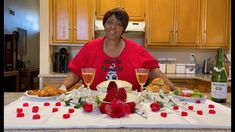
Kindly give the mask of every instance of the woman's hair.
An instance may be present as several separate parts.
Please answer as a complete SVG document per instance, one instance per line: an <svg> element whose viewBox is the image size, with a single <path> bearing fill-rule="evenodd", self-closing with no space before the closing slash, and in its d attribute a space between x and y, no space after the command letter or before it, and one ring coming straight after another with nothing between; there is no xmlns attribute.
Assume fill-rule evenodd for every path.
<svg viewBox="0 0 235 132"><path fill-rule="evenodd" d="M112 9L106 12L103 18L103 26L104 26L108 18L113 15L117 18L118 21L120 21L124 29L123 32L123 34L127 26L129 21L129 17L127 13L124 9L120 8L115 8L113 9Z"/></svg>

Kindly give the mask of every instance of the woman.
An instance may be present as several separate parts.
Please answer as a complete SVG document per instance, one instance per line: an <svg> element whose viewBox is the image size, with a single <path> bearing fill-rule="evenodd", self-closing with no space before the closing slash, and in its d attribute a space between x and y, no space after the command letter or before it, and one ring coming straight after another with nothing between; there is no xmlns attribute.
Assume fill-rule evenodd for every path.
<svg viewBox="0 0 235 132"><path fill-rule="evenodd" d="M61 89L65 89L70 87L81 79L82 79L81 68L86 67L91 67L96 68L96 74L93 82L90 88L96 91L96 86L100 83L106 80L114 79L124 80L129 82L133 85L132 89L135 90L141 91L139 83L137 81L135 73L135 68L139 68L143 67L150 70L149 76L153 78L159 77L163 78L166 84L170 86L171 90L173 90L174 86L172 82L159 70L159 65L157 61L142 47L134 42L126 38L123 38L122 35L124 33L129 21L129 16L124 10L119 8L115 8L105 13L103 20L103 24L106 36L101 38L96 39L89 42L84 45L75 57L69 64L68 66L71 71L67 76Z"/></svg>

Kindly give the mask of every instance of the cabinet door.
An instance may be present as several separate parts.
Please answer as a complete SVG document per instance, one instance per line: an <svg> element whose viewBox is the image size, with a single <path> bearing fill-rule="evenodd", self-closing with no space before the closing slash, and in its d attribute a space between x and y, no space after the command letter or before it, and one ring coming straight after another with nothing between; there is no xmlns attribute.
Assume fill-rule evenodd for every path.
<svg viewBox="0 0 235 132"><path fill-rule="evenodd" d="M72 7L71 4L72 0L53 0L53 6L52 4L53 12L53 42L72 42L72 27L71 8Z"/></svg>
<svg viewBox="0 0 235 132"><path fill-rule="evenodd" d="M127 11L130 20L144 20L144 0L122 0L121 3L121 7L124 8L125 11Z"/></svg>
<svg viewBox="0 0 235 132"><path fill-rule="evenodd" d="M121 0L97 0L97 18L102 19L105 13L109 10L114 8L122 6L119 4L121 4Z"/></svg>
<svg viewBox="0 0 235 132"><path fill-rule="evenodd" d="M87 40L91 40L92 33L91 28L91 20L92 22L90 15L91 10L90 5L91 5L90 0L74 0L74 13L73 18L74 22L73 26L74 36L74 42L77 43L83 43L89 41Z"/></svg>
<svg viewBox="0 0 235 132"><path fill-rule="evenodd" d="M202 29L203 27L202 34L203 34L202 45L204 47L216 47L214 48L221 47L227 47L228 45L228 27L229 21L228 23L229 13L230 7L229 6L230 0L204 0L203 7L203 24Z"/></svg>
<svg viewBox="0 0 235 132"><path fill-rule="evenodd" d="M199 35L200 13L200 0L176 0L176 8L175 27L175 40L176 46L196 47L199 46Z"/></svg>
<svg viewBox="0 0 235 132"><path fill-rule="evenodd" d="M173 33L174 29L173 25L173 16L174 10L173 12L174 1L172 0L150 0L149 8L148 13L149 20L148 24L146 24L148 32L148 46L167 46L172 45L173 39Z"/></svg>

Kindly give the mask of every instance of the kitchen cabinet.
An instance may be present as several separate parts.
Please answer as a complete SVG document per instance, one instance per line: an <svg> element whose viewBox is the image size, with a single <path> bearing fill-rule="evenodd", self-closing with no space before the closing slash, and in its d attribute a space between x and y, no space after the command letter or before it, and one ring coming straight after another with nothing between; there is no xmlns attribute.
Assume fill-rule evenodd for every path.
<svg viewBox="0 0 235 132"><path fill-rule="evenodd" d="M124 10L128 13L130 20L139 21L143 21L144 19L144 1L146 0L97 0L96 3L97 14L96 15L98 19L102 19L104 15L108 10L118 7L124 8Z"/></svg>
<svg viewBox="0 0 235 132"><path fill-rule="evenodd" d="M53 43L84 43L92 39L92 29L93 25L92 16L92 5L91 0L52 0L51 3L51 16L52 22L50 23L52 28L51 38Z"/></svg>
<svg viewBox="0 0 235 132"><path fill-rule="evenodd" d="M211 91L211 82L199 80L197 80L196 84L195 89L198 89L200 91L210 93ZM228 86L227 89L228 93L231 93L231 86Z"/></svg>
<svg viewBox="0 0 235 132"><path fill-rule="evenodd" d="M197 47L199 46L200 20L200 0L150 0L148 4L147 16L146 18L147 22L146 26L147 30L146 34L147 36L147 43L146 47Z"/></svg>
<svg viewBox="0 0 235 132"><path fill-rule="evenodd" d="M202 21L202 47L206 47L213 48L221 47L228 48L229 46L229 40L230 34L229 36L230 30L229 32L230 26L230 10L231 1L229 0L203 0Z"/></svg>

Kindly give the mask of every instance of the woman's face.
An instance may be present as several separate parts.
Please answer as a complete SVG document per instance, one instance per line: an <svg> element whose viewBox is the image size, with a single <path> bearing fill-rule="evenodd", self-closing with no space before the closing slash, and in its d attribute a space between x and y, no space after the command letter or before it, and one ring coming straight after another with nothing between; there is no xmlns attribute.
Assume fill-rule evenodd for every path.
<svg viewBox="0 0 235 132"><path fill-rule="evenodd" d="M116 17L114 16L116 15L113 15L109 17L106 21L104 27L106 35L107 38L112 39L119 39L122 34L122 33L124 29L120 21L118 21Z"/></svg>

